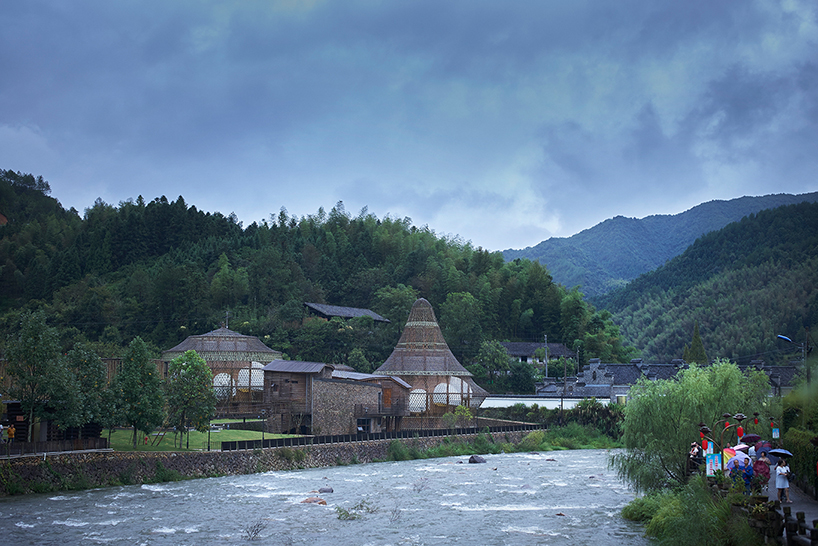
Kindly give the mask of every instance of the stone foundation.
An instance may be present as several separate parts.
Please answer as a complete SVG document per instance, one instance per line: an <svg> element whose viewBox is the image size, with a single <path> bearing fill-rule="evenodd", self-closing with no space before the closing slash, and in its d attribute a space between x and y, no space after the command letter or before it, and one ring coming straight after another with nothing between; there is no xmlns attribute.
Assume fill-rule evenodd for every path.
<svg viewBox="0 0 818 546"><path fill-rule="evenodd" d="M78 452L8 459L0 462L0 495L79 489L158 482L182 478L198 478L334 466L355 463L366 463L385 459L389 445L394 439L359 442L237 451L185 452ZM478 434L465 434L452 437L426 437L398 440L408 446L423 450L438 446L445 441L459 440L472 441ZM517 431L490 434L495 443L517 443L529 432Z"/></svg>

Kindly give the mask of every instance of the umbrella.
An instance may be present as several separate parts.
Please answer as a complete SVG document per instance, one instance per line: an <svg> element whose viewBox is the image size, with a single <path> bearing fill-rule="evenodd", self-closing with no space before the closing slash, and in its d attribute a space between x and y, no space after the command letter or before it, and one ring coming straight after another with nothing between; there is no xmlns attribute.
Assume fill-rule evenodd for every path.
<svg viewBox="0 0 818 546"><path fill-rule="evenodd" d="M770 449L769 453L778 457L793 457L792 453L785 449L781 448Z"/></svg>
<svg viewBox="0 0 818 546"><path fill-rule="evenodd" d="M750 445L754 444L760 441L761 437L757 434L745 434L741 439L742 442L747 444Z"/></svg>
<svg viewBox="0 0 818 546"><path fill-rule="evenodd" d="M752 459L748 455L741 452L737 452L735 456L728 460L727 465L726 463L726 468L732 469L736 466L742 461L748 462Z"/></svg>
<svg viewBox="0 0 818 546"><path fill-rule="evenodd" d="M742 443L737 445L732 448L733 449L736 451L739 451L750 448L749 447L749 445Z"/></svg>
<svg viewBox="0 0 818 546"><path fill-rule="evenodd" d="M757 448L757 454L759 457L763 454L766 453L769 459L771 464L774 465L778 463L778 457L769 453L773 448L769 445ZM768 444L768 442L763 442Z"/></svg>

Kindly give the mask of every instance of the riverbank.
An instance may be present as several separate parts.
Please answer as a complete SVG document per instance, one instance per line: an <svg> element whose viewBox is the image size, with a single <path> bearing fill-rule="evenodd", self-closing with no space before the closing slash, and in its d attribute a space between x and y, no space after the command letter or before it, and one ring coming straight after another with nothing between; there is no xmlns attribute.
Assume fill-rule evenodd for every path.
<svg viewBox="0 0 818 546"><path fill-rule="evenodd" d="M472 446L481 444L502 450L505 445L510 452L518 443L525 447L532 442L521 442L529 434L526 430L490 434L483 433L436 437L425 437L402 440L373 440L340 444L299 446L223 452L78 452L11 459L0 462L0 496L87 489L123 485L166 482L186 479L335 466L380 461L390 458L390 449L415 455L447 445L467 444ZM396 450L394 442L401 447Z"/></svg>

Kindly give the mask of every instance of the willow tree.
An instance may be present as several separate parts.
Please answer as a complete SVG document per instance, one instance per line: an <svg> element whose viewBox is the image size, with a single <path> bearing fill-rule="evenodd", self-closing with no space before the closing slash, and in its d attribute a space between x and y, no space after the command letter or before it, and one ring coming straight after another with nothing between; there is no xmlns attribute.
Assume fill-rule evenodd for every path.
<svg viewBox="0 0 818 546"><path fill-rule="evenodd" d="M206 432L215 413L216 399L213 388L213 374L205 361L194 350L189 350L170 362L168 371L167 386L167 404L169 413L168 422L179 430L186 431L191 427L200 432ZM187 446L189 449L189 433Z"/></svg>
<svg viewBox="0 0 818 546"><path fill-rule="evenodd" d="M694 365L679 372L675 379L652 381L642 377L630 390L631 398L624 409L623 435L624 451L613 456L610 462L621 477L629 481L637 491L652 491L674 484L687 483L688 453L691 442L699 440L699 422L713 428L724 413L750 415L755 412L767 414L770 403L768 377L759 370L750 370L745 374L734 364L727 360L717 360L714 364L701 367Z"/></svg>

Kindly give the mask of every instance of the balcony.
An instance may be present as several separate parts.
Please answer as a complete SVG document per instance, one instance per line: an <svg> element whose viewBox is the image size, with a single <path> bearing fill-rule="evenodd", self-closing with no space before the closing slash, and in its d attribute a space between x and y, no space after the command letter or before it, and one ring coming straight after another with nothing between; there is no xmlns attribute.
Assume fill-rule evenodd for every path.
<svg viewBox="0 0 818 546"><path fill-rule="evenodd" d="M386 407L382 404L373 404L369 405L365 404L355 404L354 409L354 414L355 418L389 416L404 416L408 415L407 407L404 402L393 402L391 405Z"/></svg>

